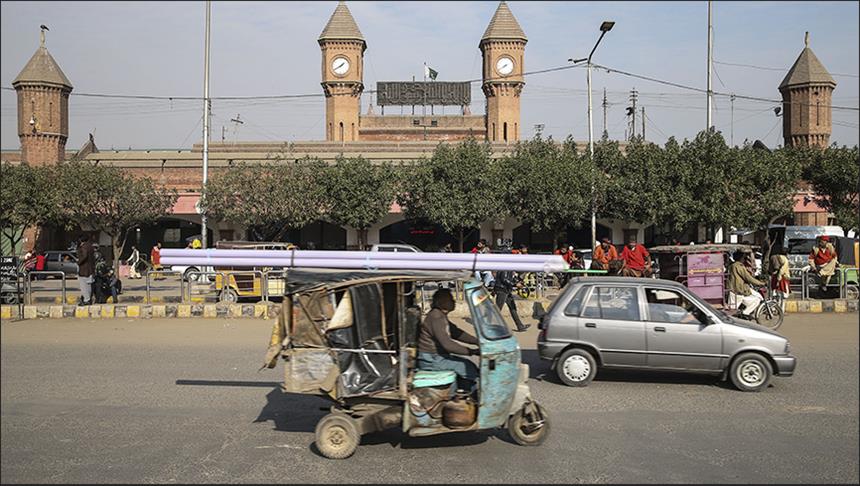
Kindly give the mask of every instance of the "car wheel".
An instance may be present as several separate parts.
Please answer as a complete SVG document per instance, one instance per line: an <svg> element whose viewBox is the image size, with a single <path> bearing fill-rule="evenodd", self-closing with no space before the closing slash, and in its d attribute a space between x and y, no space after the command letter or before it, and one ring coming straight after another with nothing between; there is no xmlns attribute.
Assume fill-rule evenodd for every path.
<svg viewBox="0 0 860 486"><path fill-rule="evenodd" d="M352 455L358 447L360 440L360 435L354 420L348 416L338 413L332 413L320 420L315 429L315 444L320 453L325 457L331 459L344 459Z"/></svg>
<svg viewBox="0 0 860 486"><path fill-rule="evenodd" d="M229 288L225 288L220 295L220 302L225 303L232 304L237 303L238 299L238 295L235 289Z"/></svg>
<svg viewBox="0 0 860 486"><path fill-rule="evenodd" d="M517 444L525 446L536 446L542 444L548 436L550 431L550 424L548 416L544 408L534 401L528 400L521 409L509 417L506 424L508 432L511 437Z"/></svg>
<svg viewBox="0 0 860 486"><path fill-rule="evenodd" d="M556 371L559 378L565 385L579 387L585 386L595 377L597 370L597 364L595 358L586 350L579 348L573 348L562 353L557 362Z"/></svg>
<svg viewBox="0 0 860 486"><path fill-rule="evenodd" d="M200 275L193 272L200 272L196 267L188 267L183 274L183 278L187 281L196 283L200 279Z"/></svg>
<svg viewBox="0 0 860 486"><path fill-rule="evenodd" d="M753 392L757 392L767 387L771 379L773 373L771 364L765 357L757 353L744 353L735 358L730 369L730 375L732 383L741 391Z"/></svg>

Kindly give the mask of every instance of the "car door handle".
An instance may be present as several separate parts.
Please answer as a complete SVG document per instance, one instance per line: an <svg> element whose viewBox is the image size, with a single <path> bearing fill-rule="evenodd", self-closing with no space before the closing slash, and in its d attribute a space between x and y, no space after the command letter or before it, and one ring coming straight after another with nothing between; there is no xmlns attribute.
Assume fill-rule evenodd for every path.
<svg viewBox="0 0 860 486"><path fill-rule="evenodd" d="M596 323L587 323L586 322L585 327L590 328L597 328Z"/></svg>
<svg viewBox="0 0 860 486"><path fill-rule="evenodd" d="M666 332L666 328L664 327L658 327L660 326L654 328L655 333L656 332Z"/></svg>

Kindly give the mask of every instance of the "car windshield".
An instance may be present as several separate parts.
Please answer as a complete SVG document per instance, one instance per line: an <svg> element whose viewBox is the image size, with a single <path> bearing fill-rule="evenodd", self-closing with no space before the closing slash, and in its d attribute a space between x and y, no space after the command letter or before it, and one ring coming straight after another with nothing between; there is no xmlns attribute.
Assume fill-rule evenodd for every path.
<svg viewBox="0 0 860 486"><path fill-rule="evenodd" d="M815 245L816 239L788 239L788 254L809 254L812 250Z"/></svg>
<svg viewBox="0 0 860 486"><path fill-rule="evenodd" d="M491 340L503 339L511 336L510 331L498 310L493 303L489 293L483 287L471 292L470 303L476 326L484 337Z"/></svg>

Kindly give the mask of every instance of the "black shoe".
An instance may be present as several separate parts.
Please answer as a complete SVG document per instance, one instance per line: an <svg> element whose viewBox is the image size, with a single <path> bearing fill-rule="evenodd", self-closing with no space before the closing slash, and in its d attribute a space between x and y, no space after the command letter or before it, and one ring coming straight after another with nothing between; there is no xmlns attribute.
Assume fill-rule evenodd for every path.
<svg viewBox="0 0 860 486"><path fill-rule="evenodd" d="M515 332L523 332L530 328L531 326L531 324L527 324L521 328L515 330Z"/></svg>

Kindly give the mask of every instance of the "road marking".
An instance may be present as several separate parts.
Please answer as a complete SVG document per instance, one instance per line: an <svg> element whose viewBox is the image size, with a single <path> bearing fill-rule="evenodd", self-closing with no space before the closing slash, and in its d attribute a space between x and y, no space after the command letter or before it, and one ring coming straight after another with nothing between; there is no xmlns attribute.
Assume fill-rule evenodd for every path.
<svg viewBox="0 0 860 486"><path fill-rule="evenodd" d="M305 449L305 447L299 446L290 445L286 444L281 444L283 445L274 445L256 446L255 449L268 449L277 448L298 449Z"/></svg>

